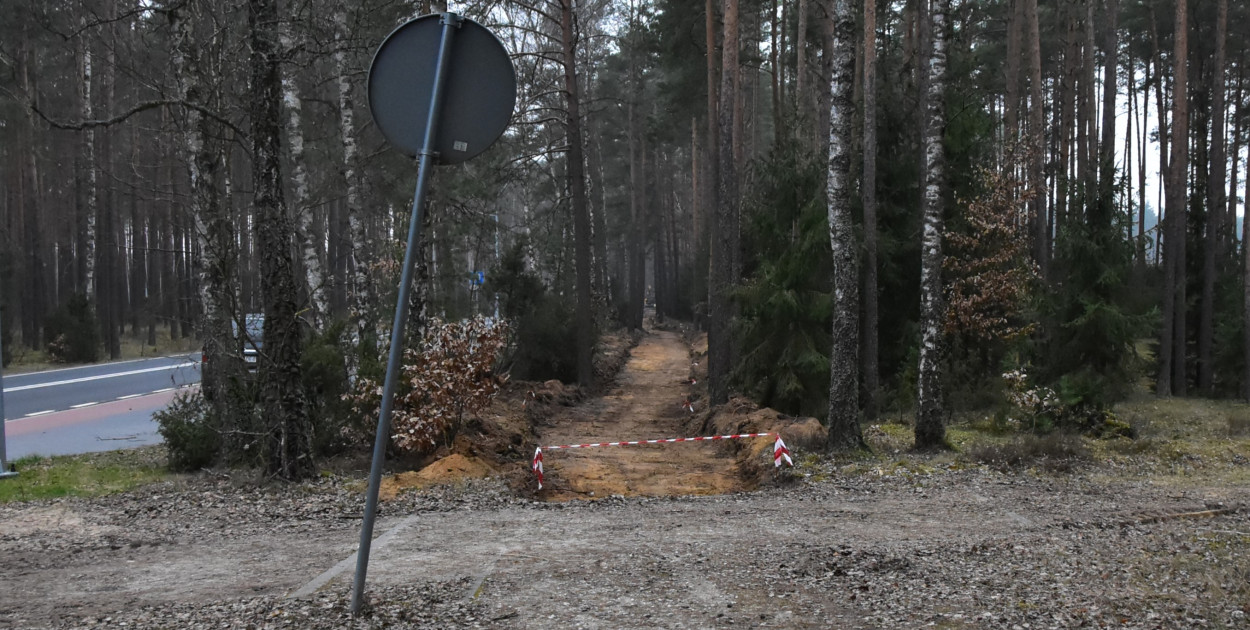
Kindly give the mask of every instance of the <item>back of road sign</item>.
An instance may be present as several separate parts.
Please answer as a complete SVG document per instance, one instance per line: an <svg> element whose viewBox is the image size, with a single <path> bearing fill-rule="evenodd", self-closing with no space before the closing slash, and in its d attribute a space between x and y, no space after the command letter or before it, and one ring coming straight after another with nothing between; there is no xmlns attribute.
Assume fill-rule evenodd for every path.
<svg viewBox="0 0 1250 630"><path fill-rule="evenodd" d="M452 41L435 146L440 164L452 164L465 161L482 153L502 134L511 118L517 94L515 72L504 46L488 29L471 20L463 18ZM439 49L441 27L439 15L426 15L414 19L400 26L385 39L375 55L368 79L369 103L373 118L388 141L409 156L416 156L423 144Z"/></svg>

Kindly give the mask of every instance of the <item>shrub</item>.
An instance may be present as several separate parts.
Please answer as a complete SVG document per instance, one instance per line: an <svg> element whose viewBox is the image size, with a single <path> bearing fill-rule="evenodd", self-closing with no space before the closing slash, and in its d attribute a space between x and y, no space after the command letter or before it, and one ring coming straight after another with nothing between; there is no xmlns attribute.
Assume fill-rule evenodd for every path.
<svg viewBox="0 0 1250 630"><path fill-rule="evenodd" d="M55 362L66 363L88 363L98 360L101 341L98 323L89 301L85 296L74 294L68 301L49 316L44 325L45 341L49 357Z"/></svg>
<svg viewBox="0 0 1250 630"><path fill-rule="evenodd" d="M315 451L321 455L330 455L341 451L345 446L345 433L360 432L364 427L347 427L354 417L351 411L351 405L347 395L350 389L348 381L344 347L342 342L345 324L340 322L331 325L322 333L313 335L304 346L301 361L302 382L308 402L308 412L313 425Z"/></svg>
<svg viewBox="0 0 1250 630"><path fill-rule="evenodd" d="M193 471L209 466L216 462L221 446L221 433L211 420L207 404L199 391L177 395L168 407L154 414L167 450L170 469L176 471Z"/></svg>
<svg viewBox="0 0 1250 630"><path fill-rule="evenodd" d="M464 423L465 416L474 414L486 407L497 393L503 380L495 375L494 368L508 337L509 329L507 323L478 318L452 323L431 322L420 349L407 349L392 416L392 439L396 448L406 453L420 453L441 443L450 445ZM376 380L360 377L351 399L357 415L367 418L378 416L383 385Z"/></svg>
<svg viewBox="0 0 1250 630"><path fill-rule="evenodd" d="M522 238L510 248L489 275L485 292L499 294L502 315L515 324L515 332L501 362L509 373L522 380L543 380L558 379L564 382L576 381L577 368L576 345L569 342L571 332L576 330L575 309L571 299L552 295L537 277L527 269L525 258L525 242Z"/></svg>

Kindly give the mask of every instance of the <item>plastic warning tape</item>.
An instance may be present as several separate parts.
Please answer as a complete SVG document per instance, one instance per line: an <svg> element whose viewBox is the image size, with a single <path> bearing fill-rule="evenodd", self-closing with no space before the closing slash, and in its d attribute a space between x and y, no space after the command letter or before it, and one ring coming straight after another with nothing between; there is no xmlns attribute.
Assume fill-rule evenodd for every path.
<svg viewBox="0 0 1250 630"><path fill-rule="evenodd" d="M662 444L684 442L709 441L763 437L775 437L774 452L774 465L779 467L784 459L788 466L793 466L789 451L779 433L754 433L683 438L671 438L574 444L556 445L536 448L531 467L538 480L538 489L542 489L544 480L543 453L544 448L548 450L572 449L618 446L635 446L649 444Z"/></svg>
<svg viewBox="0 0 1250 630"><path fill-rule="evenodd" d="M763 437L771 437L778 434L772 433L749 433L747 434L724 435L684 438L673 438L629 441L607 442L548 446L540 448L548 450L619 446L632 446L636 445L718 440Z"/></svg>

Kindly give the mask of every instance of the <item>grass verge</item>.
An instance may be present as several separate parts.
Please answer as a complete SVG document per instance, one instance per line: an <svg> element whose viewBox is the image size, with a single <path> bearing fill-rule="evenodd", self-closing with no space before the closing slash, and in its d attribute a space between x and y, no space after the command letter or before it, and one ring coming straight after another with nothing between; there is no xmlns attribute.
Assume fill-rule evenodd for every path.
<svg viewBox="0 0 1250 630"><path fill-rule="evenodd" d="M166 469L164 449L161 445L128 450L53 457L31 456L14 461L19 475L0 480L0 503L5 503L74 496L99 496L128 490L172 477Z"/></svg>

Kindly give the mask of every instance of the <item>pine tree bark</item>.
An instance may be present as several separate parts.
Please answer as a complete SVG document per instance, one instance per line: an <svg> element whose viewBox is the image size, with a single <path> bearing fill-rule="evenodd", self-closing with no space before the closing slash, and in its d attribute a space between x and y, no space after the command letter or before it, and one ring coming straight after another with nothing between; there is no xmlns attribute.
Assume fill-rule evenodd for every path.
<svg viewBox="0 0 1250 630"><path fill-rule="evenodd" d="M722 22L723 26L721 75L718 120L718 155L717 202L712 228L709 264L709 325L708 376L710 405L721 405L728 401L730 372L732 368L730 331L731 319L730 294L735 283L734 260L738 242L738 197L735 152L735 112L737 105L736 77L739 71L739 29L738 0L723 0Z"/></svg>
<svg viewBox="0 0 1250 630"><path fill-rule="evenodd" d="M811 151L812 147L811 140L816 134L806 133L806 130L811 129L813 104L810 93L811 89L808 69L807 38L810 23L809 19L811 11L808 0L798 0L797 9L798 13L797 22L797 29L794 45L796 51L795 88L796 134L798 140Z"/></svg>
<svg viewBox="0 0 1250 630"><path fill-rule="evenodd" d="M1218 0L1214 62L1209 89L1212 94L1211 108L1210 169L1207 192L1208 201L1206 214L1202 274L1202 291L1199 318L1197 387L1203 395L1213 394L1213 356L1215 289L1217 271L1216 262L1219 252L1225 205L1226 163L1225 140L1225 71L1228 6L1227 0Z"/></svg>
<svg viewBox="0 0 1250 630"><path fill-rule="evenodd" d="M707 310L710 304L711 287L710 264L710 254L713 236L716 230L716 215L718 204L719 170L718 109L718 70L716 49L717 17L715 0L705 0L706 70L707 109L706 120L707 127L704 160L703 195L700 201L701 223L703 227L698 236L695 283L696 294L703 304L697 318L701 327L707 327L710 323Z"/></svg>
<svg viewBox="0 0 1250 630"><path fill-rule="evenodd" d="M831 51L833 70L830 92L830 108L829 152L826 183L829 232L833 264L833 312L828 421L828 447L832 450L844 450L863 447L863 440L859 422L860 414L858 377L860 344L858 251L852 219L851 189L854 183L851 171L854 115L853 84L855 69L855 12L850 0L833 0L831 15L834 32L833 47Z"/></svg>
<svg viewBox="0 0 1250 630"><path fill-rule="evenodd" d="M1167 188L1167 232L1165 261L1163 331L1157 392L1161 396L1175 395L1184 396L1186 392L1186 339L1185 254L1188 158L1187 35L1187 0L1176 0L1173 63L1173 89L1171 135L1171 153L1169 161L1169 184Z"/></svg>
<svg viewBox="0 0 1250 630"><path fill-rule="evenodd" d="M1023 34L1026 26L1024 15L1024 0L1009 0L1008 5L1007 30L1007 53L1005 72L1005 89L1003 139L1005 143L1011 143L1019 137L1020 81L1020 62L1022 55Z"/></svg>
<svg viewBox="0 0 1250 630"><path fill-rule="evenodd" d="M945 308L941 276L942 261L943 203L942 190L945 178L945 158L943 140L946 124L944 100L947 63L947 23L949 12L949 0L932 0L930 20L932 47L929 58L925 110L925 184L922 204L923 228L921 262L921 339L917 388L918 396L915 435L916 447L922 449L937 448L945 445L944 400L941 363L944 343L942 337Z"/></svg>
<svg viewBox="0 0 1250 630"><path fill-rule="evenodd" d="M1050 228L1047 218L1047 191L1044 167L1046 154L1045 150L1044 107L1041 65L1040 36L1037 0L1020 0L1023 4L1024 27L1027 31L1029 52L1028 65L1030 88L1029 123L1030 152L1029 179L1033 193L1031 217L1034 237L1033 256L1044 278L1050 265Z"/></svg>
<svg viewBox="0 0 1250 630"><path fill-rule="evenodd" d="M576 310L578 383L584 387L589 387L593 381L592 358L594 340L593 297L591 285L591 231L585 180L576 53L577 35L573 12L573 0L561 0L561 26L565 101L566 105L566 129L569 147L567 170L572 204L574 227L577 305Z"/></svg>
<svg viewBox="0 0 1250 630"><path fill-rule="evenodd" d="M877 141L876 0L864 0L863 75L863 176L860 185L863 209L864 256L864 320L862 330L863 356L864 421L875 422L878 414L879 367L878 362L878 272L877 268L878 244L877 203Z"/></svg>

